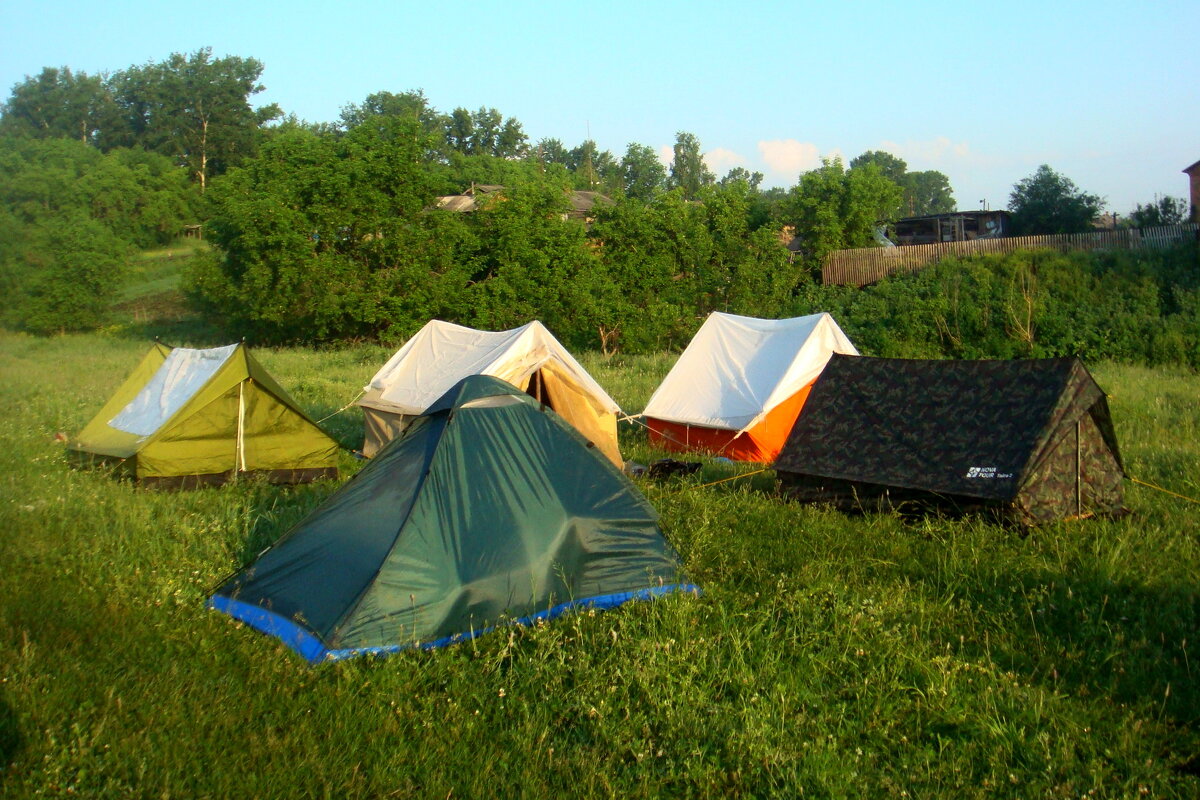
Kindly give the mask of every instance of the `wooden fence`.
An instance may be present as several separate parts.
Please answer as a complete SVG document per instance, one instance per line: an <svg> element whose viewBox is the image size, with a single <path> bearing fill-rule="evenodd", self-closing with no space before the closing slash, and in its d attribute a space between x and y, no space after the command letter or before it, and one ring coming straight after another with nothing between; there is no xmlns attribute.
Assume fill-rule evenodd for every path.
<svg viewBox="0 0 1200 800"><path fill-rule="evenodd" d="M1053 249L1061 251L1119 249L1137 249L1151 247L1167 247L1187 241L1195 241L1199 237L1200 225L1189 223L1182 225L1102 231L1088 233L1004 238L890 247L865 248L836 251L827 256L822 267L822 282L826 284L862 286L876 282L892 274L915 272L945 257L995 253L1010 253L1018 250Z"/></svg>

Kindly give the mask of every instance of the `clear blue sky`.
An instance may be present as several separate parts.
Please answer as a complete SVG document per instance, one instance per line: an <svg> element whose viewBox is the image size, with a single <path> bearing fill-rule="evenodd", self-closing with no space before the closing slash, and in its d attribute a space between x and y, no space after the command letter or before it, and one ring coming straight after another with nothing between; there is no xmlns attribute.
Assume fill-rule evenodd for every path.
<svg viewBox="0 0 1200 800"><path fill-rule="evenodd" d="M949 175L960 208L1005 207L1012 185L1046 162L1122 214L1160 194L1187 195L1187 179L1180 171L1200 158L1200 2L1049 1L997 3L925 2L592 2L339 2L268 1L180 3L123 0L41 3L0 0L0 88L6 98L13 85L49 66L66 66L92 75L211 46L215 55L255 57L266 65L256 103L272 102L308 121L336 121L341 108L377 91L423 90L437 109L493 107L520 121L531 140L554 136L571 148L590 136L619 158L631 141L669 150L677 130L695 133L718 176L737 165L765 173L767 185L790 186L823 155L841 155L847 160L869 149L884 149L907 160L910 170L937 169Z"/></svg>

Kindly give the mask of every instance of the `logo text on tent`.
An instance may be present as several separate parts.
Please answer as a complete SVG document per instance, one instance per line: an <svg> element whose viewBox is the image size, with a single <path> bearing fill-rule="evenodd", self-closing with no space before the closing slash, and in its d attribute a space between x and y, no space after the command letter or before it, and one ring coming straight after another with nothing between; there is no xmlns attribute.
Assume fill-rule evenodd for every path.
<svg viewBox="0 0 1200 800"><path fill-rule="evenodd" d="M972 478L991 479L996 477L996 467L970 467L967 472L965 478Z"/></svg>

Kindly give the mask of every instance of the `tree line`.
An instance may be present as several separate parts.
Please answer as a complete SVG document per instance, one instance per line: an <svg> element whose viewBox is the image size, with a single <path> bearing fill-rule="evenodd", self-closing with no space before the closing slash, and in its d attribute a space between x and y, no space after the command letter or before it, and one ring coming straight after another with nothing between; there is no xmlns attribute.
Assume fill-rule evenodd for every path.
<svg viewBox="0 0 1200 800"><path fill-rule="evenodd" d="M648 144L630 143L619 157L588 140L570 148L558 139L531 140L518 120L487 107L440 112L421 91L378 92L343 108L337 121L312 123L285 116L277 105L252 106L264 65L252 58L219 57L206 48L98 77L51 67L15 86L0 110L0 220L12 234L0 241L0 283L13 298L0 321L40 332L97 326L120 286L129 250L166 244L188 223L202 222L214 249L184 276L189 299L229 333L271 342L405 337L433 316L493 330L540 318L571 345L634 352L679 346L712 309L768 317L795 312L825 254L832 250L877 244L884 225L900 217L954 211L953 189L942 172L910 172L902 158L871 150L848 162L828 158L789 188L762 189L763 175L738 167L719 178L706 166L698 137L679 131L668 167ZM1013 188L1014 222L1027 227L1090 226L1103 204L1046 166ZM439 208L438 198L474 186L503 187L476 197L475 211L463 214ZM602 195L586 221L570 219L578 191ZM1170 215L1175 206L1157 203L1145 214Z"/></svg>

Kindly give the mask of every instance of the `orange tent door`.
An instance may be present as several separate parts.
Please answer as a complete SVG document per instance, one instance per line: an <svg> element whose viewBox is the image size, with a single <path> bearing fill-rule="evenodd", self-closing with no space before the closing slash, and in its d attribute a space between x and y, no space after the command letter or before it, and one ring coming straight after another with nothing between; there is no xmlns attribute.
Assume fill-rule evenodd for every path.
<svg viewBox="0 0 1200 800"><path fill-rule="evenodd" d="M773 462L782 448L811 390L813 383L809 383L771 411L756 425L744 432L671 422L654 418L647 418L651 442L668 450L679 452L690 451L706 452L734 460L767 463Z"/></svg>

